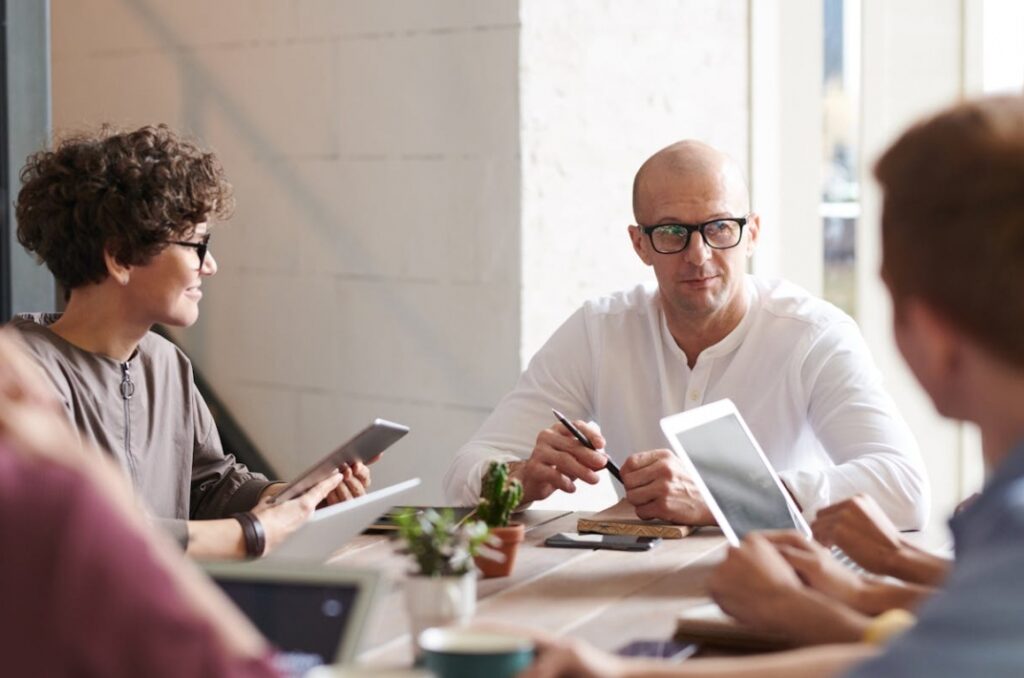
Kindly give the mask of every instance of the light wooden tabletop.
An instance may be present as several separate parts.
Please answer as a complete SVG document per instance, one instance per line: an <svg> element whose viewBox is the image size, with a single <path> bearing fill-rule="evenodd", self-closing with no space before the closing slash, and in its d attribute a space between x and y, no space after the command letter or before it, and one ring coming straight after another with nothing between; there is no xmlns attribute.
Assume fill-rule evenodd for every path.
<svg viewBox="0 0 1024 678"><path fill-rule="evenodd" d="M556 634L569 634L611 651L637 639L668 639L674 632L676 614L686 607L706 601L703 584L711 568L723 557L725 541L718 529L706 528L684 539L666 540L648 552L546 548L542 541L556 532L574 531L579 513L528 511L521 515L528 528L512 576L478 581L477 620L540 629ZM385 536L363 534L339 552L331 562L341 566L374 568L384 573L387 581L377 604L374 623L365 633L361 663L379 666L407 666L411 661L411 648L401 582L411 566L408 558L396 553L396 545Z"/></svg>

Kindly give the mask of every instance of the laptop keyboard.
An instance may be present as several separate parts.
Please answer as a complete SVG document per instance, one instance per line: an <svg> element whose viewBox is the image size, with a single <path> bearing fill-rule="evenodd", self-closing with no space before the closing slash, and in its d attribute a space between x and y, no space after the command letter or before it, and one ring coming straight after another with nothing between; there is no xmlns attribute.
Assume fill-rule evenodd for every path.
<svg viewBox="0 0 1024 678"><path fill-rule="evenodd" d="M837 546L833 546L829 549L832 555L840 564L857 573L862 574L867 571Z"/></svg>

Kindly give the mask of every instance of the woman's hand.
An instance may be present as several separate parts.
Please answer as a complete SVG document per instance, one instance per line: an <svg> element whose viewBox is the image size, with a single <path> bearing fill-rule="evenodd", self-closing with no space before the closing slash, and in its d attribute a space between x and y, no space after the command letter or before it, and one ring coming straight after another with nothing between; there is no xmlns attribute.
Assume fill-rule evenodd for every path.
<svg viewBox="0 0 1024 678"><path fill-rule="evenodd" d="M336 473L317 484L300 496L281 503L271 503L274 494L265 492L252 512L262 523L266 538L266 552L270 551L308 520L319 504L327 498L343 481L343 473Z"/></svg>
<svg viewBox="0 0 1024 678"><path fill-rule="evenodd" d="M366 464L358 461L338 469L342 476L342 480L335 489L328 494L324 501L324 505L332 505L363 496L367 493L371 482L371 475L370 470Z"/></svg>

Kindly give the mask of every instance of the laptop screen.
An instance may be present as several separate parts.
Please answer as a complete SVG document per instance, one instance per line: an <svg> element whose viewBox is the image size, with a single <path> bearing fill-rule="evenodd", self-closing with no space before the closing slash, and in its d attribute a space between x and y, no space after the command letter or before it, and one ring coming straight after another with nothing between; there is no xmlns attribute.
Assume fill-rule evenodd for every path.
<svg viewBox="0 0 1024 678"><path fill-rule="evenodd" d="M291 675L300 675L310 668L333 662L352 618L359 589L356 583L334 584L263 581L215 577L217 583L262 633L281 652L277 660L280 668Z"/></svg>
<svg viewBox="0 0 1024 678"><path fill-rule="evenodd" d="M771 472L736 416L730 414L676 433L678 440L739 540L752 531L776 529L799 529L782 492Z"/></svg>

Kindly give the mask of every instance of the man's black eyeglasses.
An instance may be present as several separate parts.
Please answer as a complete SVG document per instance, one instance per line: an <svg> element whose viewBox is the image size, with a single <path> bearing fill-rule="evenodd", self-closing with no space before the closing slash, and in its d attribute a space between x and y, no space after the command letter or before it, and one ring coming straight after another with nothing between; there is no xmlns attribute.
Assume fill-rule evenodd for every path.
<svg viewBox="0 0 1024 678"><path fill-rule="evenodd" d="M672 223L639 227L649 238L652 246L656 252L667 254L677 253L686 249L694 232L699 232L705 244L711 249L728 249L738 245L742 237L742 231L748 220L749 215L745 217L730 217L713 219L699 224L678 224Z"/></svg>
<svg viewBox="0 0 1024 678"><path fill-rule="evenodd" d="M207 232L200 241L193 242L189 241L166 241L170 244L173 244L196 249L199 259L199 264L198 269L201 270L203 266L209 245L211 234Z"/></svg>

